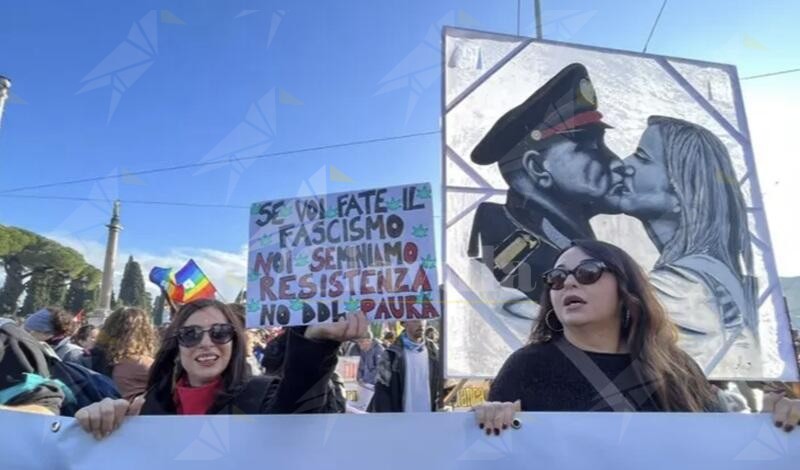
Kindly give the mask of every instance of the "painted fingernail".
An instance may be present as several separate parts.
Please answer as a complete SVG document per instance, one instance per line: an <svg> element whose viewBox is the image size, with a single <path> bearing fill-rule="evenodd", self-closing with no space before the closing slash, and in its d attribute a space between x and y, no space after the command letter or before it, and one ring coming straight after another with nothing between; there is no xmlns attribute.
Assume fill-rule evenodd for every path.
<svg viewBox="0 0 800 470"><path fill-rule="evenodd" d="M791 432L794 428L794 426L792 425L788 425L783 428L785 432Z"/></svg>
<svg viewBox="0 0 800 470"><path fill-rule="evenodd" d="M505 430L508 428L508 425L504 424L503 423L502 429Z"/></svg>
<svg viewBox="0 0 800 470"><path fill-rule="evenodd" d="M486 430L485 431L487 436L491 435L491 430L490 428L486 428Z"/></svg>
<svg viewBox="0 0 800 470"><path fill-rule="evenodd" d="M779 428L783 426L783 422L779 421L776 421L775 424L775 426Z"/></svg>
<svg viewBox="0 0 800 470"><path fill-rule="evenodd" d="M498 436L500 434L500 430L498 428L494 428L494 432L495 436Z"/></svg>
<svg viewBox="0 0 800 470"><path fill-rule="evenodd" d="M480 423L479 426L480 429L484 429L485 425L482 423Z"/></svg>

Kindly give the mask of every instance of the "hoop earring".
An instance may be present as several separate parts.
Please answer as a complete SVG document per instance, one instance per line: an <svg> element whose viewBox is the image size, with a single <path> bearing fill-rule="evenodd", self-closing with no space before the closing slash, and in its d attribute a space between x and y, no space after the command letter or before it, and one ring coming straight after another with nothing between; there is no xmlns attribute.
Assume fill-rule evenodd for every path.
<svg viewBox="0 0 800 470"><path fill-rule="evenodd" d="M556 332L562 332L563 330L563 324L560 330L552 327L550 324L550 314L554 313L554 309L550 309L546 314L545 319L545 323L546 325L551 331Z"/></svg>
<svg viewBox="0 0 800 470"><path fill-rule="evenodd" d="M623 308L624 313L623 316L622 323L622 327L623 329L627 329L630 325L630 320L631 318L629 310L627 308Z"/></svg>

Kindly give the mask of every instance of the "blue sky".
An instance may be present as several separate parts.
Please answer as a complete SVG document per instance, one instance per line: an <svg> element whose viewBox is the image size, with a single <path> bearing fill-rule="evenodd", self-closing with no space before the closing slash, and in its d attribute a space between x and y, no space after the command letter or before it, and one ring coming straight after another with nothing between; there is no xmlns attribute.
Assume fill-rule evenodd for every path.
<svg viewBox="0 0 800 470"><path fill-rule="evenodd" d="M194 169L138 176L125 174L146 169L438 130L440 113L439 27L444 24L512 34L517 30L517 0L409 0L404 2L367 0L319 1L258 1L18 2L4 5L0 23L0 73L13 79L13 92L0 133L0 190L88 177L122 174L121 179L15 192L20 195L201 203L247 206L253 201L293 196L320 170L328 177L312 189L329 192L425 181L440 184L440 137L436 135L261 159L247 164L224 164L201 173ZM797 1L751 2L670 0L647 52L736 64L742 76L800 67L796 51L800 33L792 22L800 15ZM120 254L134 254L147 265L177 263L182 256L205 259L217 276L233 277L246 239L248 210L235 208L198 208L124 203ZM800 167L782 156L793 151L781 121L800 105L800 73L743 82L772 232L779 254L787 255L798 228L789 223L791 204L800 194L791 183L791 173ZM641 51L662 0L587 2L542 0L544 37L556 40ZM0 222L49 234L82 250L91 261L98 261L111 203L0 197ZM533 35L533 1L522 1L521 34ZM778 267L784 274L800 274L799 263L779 259Z"/></svg>

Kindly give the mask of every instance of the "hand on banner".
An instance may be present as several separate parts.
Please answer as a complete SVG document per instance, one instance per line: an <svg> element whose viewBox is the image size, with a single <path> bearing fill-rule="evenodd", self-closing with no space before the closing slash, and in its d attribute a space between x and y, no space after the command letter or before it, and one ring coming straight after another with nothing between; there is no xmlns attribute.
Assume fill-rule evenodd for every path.
<svg viewBox="0 0 800 470"><path fill-rule="evenodd" d="M480 428L485 430L487 435L499 435L501 431L510 427L519 428L521 424L518 419L513 418L516 413L521 411L521 400L513 402L486 402L474 407L473 410L475 412L476 420Z"/></svg>
<svg viewBox="0 0 800 470"><path fill-rule="evenodd" d="M127 400L106 398L99 402L94 403L81 409L76 412L75 417L78 422L85 431L93 434L95 438L99 440L106 437L120 426L126 416L135 416L139 414L145 401L143 396L139 396L131 402Z"/></svg>
<svg viewBox="0 0 800 470"><path fill-rule="evenodd" d="M784 431L789 432L793 430L795 426L800 426L800 399L791 399L777 393L773 393L767 392L764 396L763 412L772 412L772 416L776 427L782 427Z"/></svg>
<svg viewBox="0 0 800 470"><path fill-rule="evenodd" d="M318 324L307 327L305 334L305 338L316 340L328 340L342 342L362 338L366 336L369 323L364 313L359 311L348 314L346 320L333 323Z"/></svg>

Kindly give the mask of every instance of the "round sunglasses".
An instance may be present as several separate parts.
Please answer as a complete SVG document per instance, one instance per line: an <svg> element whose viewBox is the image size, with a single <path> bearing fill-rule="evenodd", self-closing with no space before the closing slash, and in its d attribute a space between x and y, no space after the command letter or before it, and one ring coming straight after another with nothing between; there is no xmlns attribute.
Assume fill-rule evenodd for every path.
<svg viewBox="0 0 800 470"><path fill-rule="evenodd" d="M234 325L228 324L222 324L218 323L211 325L209 329L204 329L200 326L196 325L192 326L186 326L179 328L175 336L180 346L191 348L197 346L202 341L203 335L207 332L212 343L219 345L225 344L231 341L235 333Z"/></svg>
<svg viewBox="0 0 800 470"><path fill-rule="evenodd" d="M604 262L597 260L584 260L571 270L559 267L550 270L544 273L543 277L544 281L551 290L562 290L568 277L571 273L578 283L585 285L593 284L602 276L603 272L607 271L611 272L611 270Z"/></svg>

